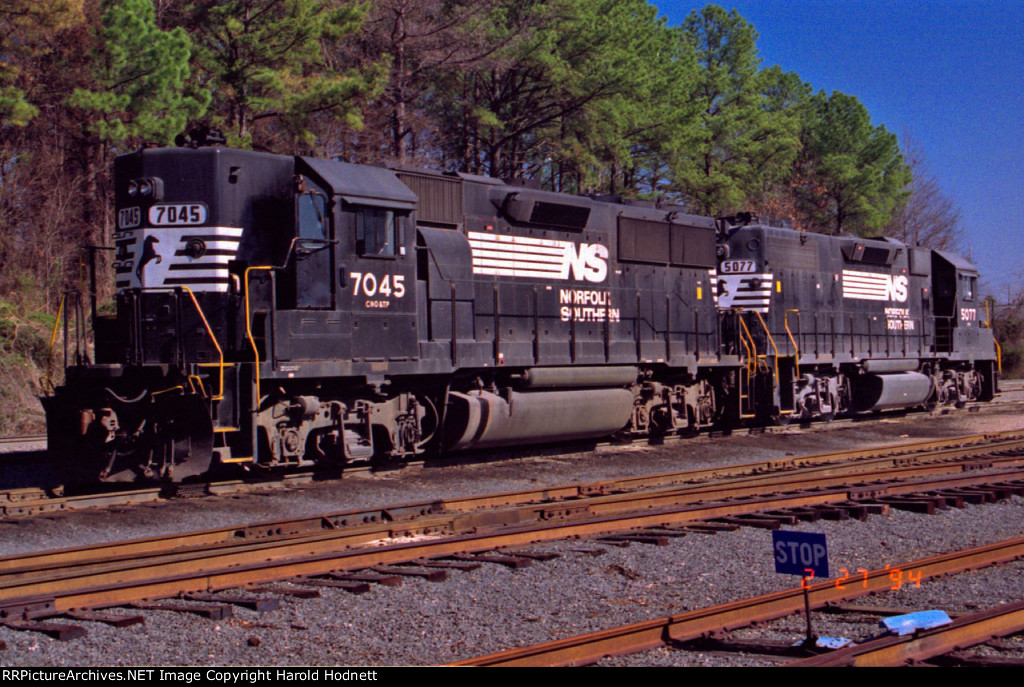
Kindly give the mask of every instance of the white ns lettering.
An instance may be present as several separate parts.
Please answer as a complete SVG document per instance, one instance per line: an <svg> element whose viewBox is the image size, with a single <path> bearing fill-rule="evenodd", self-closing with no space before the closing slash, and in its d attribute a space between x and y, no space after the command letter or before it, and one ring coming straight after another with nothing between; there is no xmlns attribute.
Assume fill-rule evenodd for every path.
<svg viewBox="0 0 1024 687"><path fill-rule="evenodd" d="M609 256L608 248L601 244L588 244L584 243L579 245L578 253L572 244L566 245L565 256L571 270L573 278L578 281L603 282L607 276L607 260Z"/></svg>
<svg viewBox="0 0 1024 687"><path fill-rule="evenodd" d="M888 283L888 296L890 301L905 302L907 299L909 282L907 277L902 275L896 275L891 278Z"/></svg>

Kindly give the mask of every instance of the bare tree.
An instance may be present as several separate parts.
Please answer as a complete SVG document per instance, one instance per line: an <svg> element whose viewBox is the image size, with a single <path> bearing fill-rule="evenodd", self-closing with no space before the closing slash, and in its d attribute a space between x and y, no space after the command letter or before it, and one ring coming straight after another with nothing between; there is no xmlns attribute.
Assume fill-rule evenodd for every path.
<svg viewBox="0 0 1024 687"><path fill-rule="evenodd" d="M459 71L486 59L504 46L505 40L494 40L487 27L497 4L496 0L379 0L372 6L354 57L376 62L386 58L390 61L388 82L381 97L368 108L365 127L360 137L363 147L369 149L367 159L378 159L382 153L402 163L417 157L421 134L434 129L430 116L424 112L424 97L441 75Z"/></svg>
<svg viewBox="0 0 1024 687"><path fill-rule="evenodd" d="M962 212L953 200L944 194L937 180L928 172L923 150L912 138L909 133L904 133L903 153L913 175L913 180L908 188L910 195L905 203L895 214L885 230L886 235L912 245L920 245L935 249L957 250L962 234L961 226Z"/></svg>

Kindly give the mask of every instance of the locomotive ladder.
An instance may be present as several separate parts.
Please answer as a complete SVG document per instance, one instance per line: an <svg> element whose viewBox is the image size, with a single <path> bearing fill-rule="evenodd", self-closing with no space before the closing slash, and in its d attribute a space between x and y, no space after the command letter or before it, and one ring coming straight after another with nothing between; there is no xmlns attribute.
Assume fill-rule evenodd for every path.
<svg viewBox="0 0 1024 687"><path fill-rule="evenodd" d="M193 391L208 399L211 404L211 412L216 419L215 405L224 399L225 385L225 367L235 367L235 363L226 363L224 359L224 353L207 319L203 310L191 289L186 286L175 287L182 290L188 294L203 324L210 339L218 354L219 361L214 363L198 363L199 368L218 368L218 389L216 394L208 394L203 384L201 377L197 375L188 375L189 384ZM240 431L238 427L216 427L212 429L214 434L213 450L216 455L218 448L226 448L224 434ZM238 462L244 462L250 459L238 459L224 458L223 453L219 459L223 463ZM176 293L182 292L176 289Z"/></svg>
<svg viewBox="0 0 1024 687"><path fill-rule="evenodd" d="M750 392L750 383L756 371L758 356L755 343L752 336L743 319L741 310L736 309L737 319L741 327L740 334L740 340L747 352L747 364L739 370L738 386L739 394L739 412L741 418L753 418L756 414L752 412L743 413L745 406L748 411L753 411L753 405Z"/></svg>
<svg viewBox="0 0 1024 687"><path fill-rule="evenodd" d="M752 311L759 321L773 352L771 356L767 354L758 354L755 340L743 317L746 312L738 308L736 311L741 330L740 339L747 351L747 365L740 370L739 389L740 418L752 418L757 416L755 402L751 390L752 380L758 375L771 375L771 390L773 399L781 381L779 366L779 350L761 313L756 310ZM778 407L778 415L790 415L794 413L794 408L785 409ZM794 363L798 366L798 353L794 352ZM772 357L772 365L768 363L768 357ZM795 340L792 346L797 350ZM793 341L791 332L789 340Z"/></svg>
<svg viewBox="0 0 1024 687"><path fill-rule="evenodd" d="M779 371L779 354L777 346L770 332L764 319L759 311L755 310L753 312L757 317L771 345L774 352L773 359L773 392L777 389L781 392L780 384L781 384L781 379ZM787 409L781 408L781 394L780 392L780 406L778 411L780 415L789 415L794 413L794 408Z"/></svg>

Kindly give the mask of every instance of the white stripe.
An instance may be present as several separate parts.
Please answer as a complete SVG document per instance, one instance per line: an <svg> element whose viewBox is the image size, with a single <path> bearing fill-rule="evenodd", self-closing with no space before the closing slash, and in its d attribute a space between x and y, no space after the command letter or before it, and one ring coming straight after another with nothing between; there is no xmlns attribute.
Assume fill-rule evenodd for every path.
<svg viewBox="0 0 1024 687"><path fill-rule="evenodd" d="M234 255L205 255L200 258L195 259L187 256L178 256L170 263L172 266L186 264L208 264L213 265L220 264L226 266L230 261L234 259Z"/></svg>
<svg viewBox="0 0 1024 687"><path fill-rule="evenodd" d="M843 278L847 281L862 284L881 284L888 283L889 279L888 280L889 275L874 275L854 274L844 273Z"/></svg>
<svg viewBox="0 0 1024 687"><path fill-rule="evenodd" d="M522 269L526 269L549 274L562 274L564 270L561 265L552 266L526 261L500 260L481 260L473 259L473 267L488 268Z"/></svg>
<svg viewBox="0 0 1024 687"><path fill-rule="evenodd" d="M467 232L471 249L473 273L479 275L568 280L576 247L573 242L511 235Z"/></svg>
<svg viewBox="0 0 1024 687"><path fill-rule="evenodd" d="M475 251L487 250L514 253L532 253L559 256L564 254L566 246L571 244L559 246L543 246L493 243L494 242L469 241L471 248Z"/></svg>
<svg viewBox="0 0 1024 687"><path fill-rule="evenodd" d="M186 236L208 236L212 235L229 239L233 238L240 239L244 232L244 228L226 227L216 227L193 226L189 227L156 227L156 230L175 229Z"/></svg>
<svg viewBox="0 0 1024 687"><path fill-rule="evenodd" d="M559 273L539 271L519 268L513 269L507 269L488 267L474 267L473 274L496 276L530 277L543 278L565 279L568 275L563 275Z"/></svg>
<svg viewBox="0 0 1024 687"><path fill-rule="evenodd" d="M471 242L476 241L527 246L557 248L563 249L565 245L571 245L571 242L549 239L530 237L525 237L503 234L491 234L476 232L468 232L467 236Z"/></svg>
<svg viewBox="0 0 1024 687"><path fill-rule="evenodd" d="M882 291L887 290L888 284L869 283L857 282L848 280L844 280L844 288L855 290L870 291Z"/></svg>
<svg viewBox="0 0 1024 687"><path fill-rule="evenodd" d="M716 303L720 310L728 310L736 308L765 314L769 312L774 281L772 273L758 273L754 274L722 275L719 279L724 287L724 293L719 292L716 299ZM760 282L756 289L751 285L756 280Z"/></svg>
<svg viewBox="0 0 1024 687"><path fill-rule="evenodd" d="M129 272L117 275L118 290L142 287L163 287L177 279L204 279L217 280L222 283L207 283L199 282L186 285L194 292L227 292L228 286L224 281L229 278L228 263L236 257L245 229L238 227L178 226L156 227L143 226L118 232L117 239L121 241L135 240L124 249L132 268ZM187 247L189 241L196 237L216 237L202 240L208 250L230 251L230 255L205 255L199 258L174 254ZM136 272L148 237L156 238L156 243L152 246L161 260L153 259L146 264L141 282ZM200 265L203 269L173 269L185 265Z"/></svg>
<svg viewBox="0 0 1024 687"><path fill-rule="evenodd" d="M889 301L891 286L891 275L883 273L875 273L850 270L843 270L842 276L843 280L842 292L843 298L874 301Z"/></svg>
<svg viewBox="0 0 1024 687"><path fill-rule="evenodd" d="M507 252L488 250L474 250L473 255L474 261L478 258L487 259L520 260L524 259L541 263L562 264L565 260L564 254L555 256L551 255L523 253Z"/></svg>
<svg viewBox="0 0 1024 687"><path fill-rule="evenodd" d="M843 289L844 293L848 292L874 294L884 294L888 292L888 287L864 286L860 286L848 284L845 284Z"/></svg>
<svg viewBox="0 0 1024 687"><path fill-rule="evenodd" d="M228 268L223 269L195 270L184 270L170 271L166 278L169 279L180 279L184 278L195 279L201 278L208 279L226 279L229 275Z"/></svg>
<svg viewBox="0 0 1024 687"><path fill-rule="evenodd" d="M240 244L240 241L219 240L215 241L203 241L208 250L237 250ZM183 243L186 247L188 242L183 240Z"/></svg>
<svg viewBox="0 0 1024 687"><path fill-rule="evenodd" d="M843 269L843 277L858 277L868 279L884 279L889 276L888 273L865 272L861 271Z"/></svg>
<svg viewBox="0 0 1024 687"><path fill-rule="evenodd" d="M884 293L848 291L844 290L843 295L844 298L853 299L882 300L888 300L888 295Z"/></svg>

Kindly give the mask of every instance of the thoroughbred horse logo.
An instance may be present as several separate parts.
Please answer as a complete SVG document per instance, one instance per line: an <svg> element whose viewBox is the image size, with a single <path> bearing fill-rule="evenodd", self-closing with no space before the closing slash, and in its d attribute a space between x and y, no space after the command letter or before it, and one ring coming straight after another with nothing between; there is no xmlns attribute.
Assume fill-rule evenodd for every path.
<svg viewBox="0 0 1024 687"><path fill-rule="evenodd" d="M147 264L155 258L156 265L160 263L162 258L157 252L154 245L160 241L154 236L146 236L142 254L135 272L141 283L143 270Z"/></svg>

